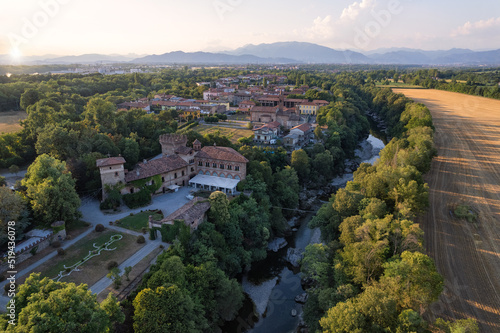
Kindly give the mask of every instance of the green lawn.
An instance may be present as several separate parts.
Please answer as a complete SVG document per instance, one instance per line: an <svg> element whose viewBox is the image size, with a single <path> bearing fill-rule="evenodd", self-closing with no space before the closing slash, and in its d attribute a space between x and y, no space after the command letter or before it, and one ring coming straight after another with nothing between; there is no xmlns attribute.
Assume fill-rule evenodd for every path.
<svg viewBox="0 0 500 333"><path fill-rule="evenodd" d="M120 233L109 229L102 232L93 232L66 250L65 256L57 256L49 261L48 264L43 265L41 270L42 276L46 276L50 278L56 277L61 270L64 270L64 265L69 266L73 265L87 256L89 252L96 249L93 245L100 246L110 240L111 236L116 235L122 235L123 238L111 244L109 248L116 249L112 251L104 251L99 255L92 258L81 266L79 268L82 272L74 272L69 276L62 279L62 281L69 281L79 283L91 283L95 282L101 277L107 273L106 265L108 261L114 260L120 263L130 255L139 249L142 245L136 243L136 236Z"/></svg>
<svg viewBox="0 0 500 333"><path fill-rule="evenodd" d="M200 125L192 128L192 130L196 131L203 135L210 133L214 133L218 132L222 135L228 137L232 143L236 143L239 138L253 136L253 131L247 128L242 124L232 124L233 126L237 125L238 128L227 127L223 125L213 125L203 124L205 125Z"/></svg>
<svg viewBox="0 0 500 333"><path fill-rule="evenodd" d="M120 220L117 225L121 227L140 232L143 227L148 228L148 224L149 216L152 215L154 220L160 220L163 218L163 214L159 214L158 211L148 211L150 210L128 216Z"/></svg>

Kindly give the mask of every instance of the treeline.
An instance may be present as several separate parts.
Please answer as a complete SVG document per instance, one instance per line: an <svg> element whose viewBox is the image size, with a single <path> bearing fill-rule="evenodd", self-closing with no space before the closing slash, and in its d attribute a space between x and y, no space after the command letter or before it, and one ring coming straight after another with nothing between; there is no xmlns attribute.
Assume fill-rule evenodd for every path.
<svg viewBox="0 0 500 333"><path fill-rule="evenodd" d="M337 191L310 222L310 227L320 227L325 244L315 244L307 246L301 269L305 279L309 284L308 300L304 308L304 317L312 331L337 332L424 332L428 326L422 316L432 302L436 301L443 288L443 278L437 273L433 260L423 253L423 232L412 220L428 206L428 188L421 175L430 169L431 160L434 155L432 122L429 111L425 106L406 100L402 103L399 96L385 90L366 90L372 95L373 101L371 108L380 112L382 117L394 123L399 109L399 125L392 133L398 133L381 152L379 161L376 165L362 164L354 174L354 180L344 188ZM438 324L447 332L453 324L440 320ZM475 325L466 320L457 325Z"/></svg>

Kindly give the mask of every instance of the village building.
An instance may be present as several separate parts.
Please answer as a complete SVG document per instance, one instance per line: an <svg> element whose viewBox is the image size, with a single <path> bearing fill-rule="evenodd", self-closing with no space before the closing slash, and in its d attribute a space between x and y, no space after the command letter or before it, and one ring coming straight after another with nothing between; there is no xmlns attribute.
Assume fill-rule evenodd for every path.
<svg viewBox="0 0 500 333"><path fill-rule="evenodd" d="M256 142L271 143L271 140L276 139L279 137L280 133L280 128L281 124L280 123L275 121L275 122L268 123L263 125L259 127L256 127L253 129L254 133L254 137L253 141Z"/></svg>
<svg viewBox="0 0 500 333"><path fill-rule="evenodd" d="M228 194L235 194L238 182L246 178L246 164L248 160L232 148L212 146L201 147L201 143L197 139L193 144L193 148L186 147L187 139L186 135L167 134L160 136L159 141L162 147L162 153L159 157L139 163L130 171L124 168L125 159L121 157L113 157L96 160L96 164L100 171L103 193L103 200L107 199L105 187L123 183L122 194L134 193L140 190L144 185L156 185L159 189L154 193L163 193L188 185L198 188L212 191L220 190Z"/></svg>
<svg viewBox="0 0 500 333"><path fill-rule="evenodd" d="M162 224L173 225L176 220L182 220L185 224L191 228L191 230L196 230L201 223L205 220L207 211L209 210L211 206L208 200L200 197L196 197L184 205L180 208L161 220L159 221L154 221L150 215L149 220L149 228L161 228Z"/></svg>

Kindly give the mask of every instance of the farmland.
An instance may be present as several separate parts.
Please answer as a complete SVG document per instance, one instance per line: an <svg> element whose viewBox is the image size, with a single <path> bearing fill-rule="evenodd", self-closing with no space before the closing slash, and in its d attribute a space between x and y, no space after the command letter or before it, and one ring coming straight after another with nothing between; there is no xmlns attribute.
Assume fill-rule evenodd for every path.
<svg viewBox="0 0 500 333"><path fill-rule="evenodd" d="M436 130L435 139L438 156L434 158L430 172L425 176L430 188L430 207L427 213L419 218L420 225L425 233L425 244L429 255L435 259L438 270L445 278L445 289L438 302L431 306L432 315L446 317L450 319L475 318L484 332L500 331L500 241L500 101L445 91L416 89L394 89L395 92L402 93L416 101L423 103L430 109ZM469 219L462 218L456 213L458 208L468 207L468 214L478 217Z"/></svg>
<svg viewBox="0 0 500 333"><path fill-rule="evenodd" d="M19 131L22 128L19 122L27 117L27 114L23 111L10 111L6 112L0 112L0 133L10 133Z"/></svg>

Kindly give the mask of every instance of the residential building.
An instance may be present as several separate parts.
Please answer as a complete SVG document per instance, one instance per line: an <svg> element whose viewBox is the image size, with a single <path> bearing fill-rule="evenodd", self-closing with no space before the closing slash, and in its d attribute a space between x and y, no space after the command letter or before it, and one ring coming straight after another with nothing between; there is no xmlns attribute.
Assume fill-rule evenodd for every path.
<svg viewBox="0 0 500 333"><path fill-rule="evenodd" d="M207 211L209 210L211 206L208 200L204 198L196 197L194 199L184 205L180 208L163 219L159 221L154 221L150 215L149 222L149 228L155 228L153 227L161 228L162 224L173 225L176 220L182 220L186 225L190 227L192 231L197 229L199 225L205 220Z"/></svg>
<svg viewBox="0 0 500 333"><path fill-rule="evenodd" d="M274 121L255 128L253 129L254 133L254 141L257 142L269 143L272 139L275 139L279 137L281 124L279 122L275 121Z"/></svg>

